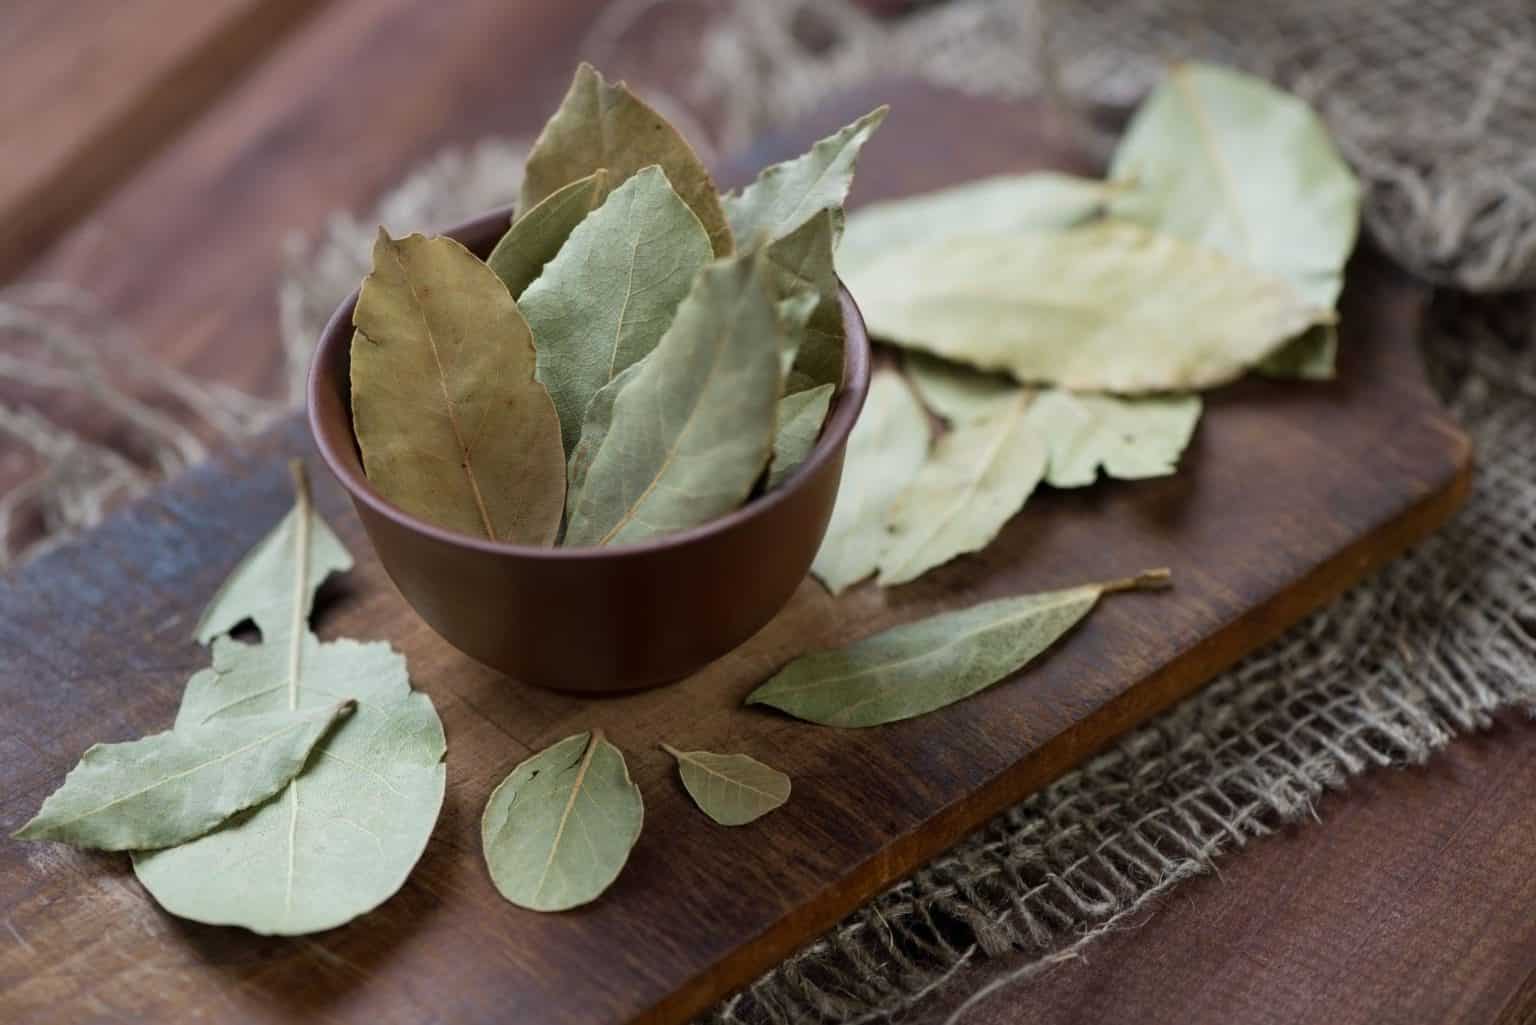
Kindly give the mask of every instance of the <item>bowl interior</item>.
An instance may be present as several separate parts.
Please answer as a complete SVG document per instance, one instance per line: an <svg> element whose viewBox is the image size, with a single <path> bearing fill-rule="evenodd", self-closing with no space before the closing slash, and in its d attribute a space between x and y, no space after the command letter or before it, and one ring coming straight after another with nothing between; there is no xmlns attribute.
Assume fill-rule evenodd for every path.
<svg viewBox="0 0 1536 1025"><path fill-rule="evenodd" d="M350 399L350 345L356 290L338 308L325 327L312 359L308 384L308 411L311 430L322 457L353 498L403 527L454 545L490 552L556 560L615 559L682 545L696 538L727 529L747 517L762 515L787 497L835 452L851 431L866 397L871 371L871 352L862 317L849 292L840 285L845 331L843 375L816 444L809 456L778 489L756 498L727 515L690 529L631 544L613 547L536 547L492 541L442 528L403 511L374 489L365 475L352 426ZM511 209L503 207L446 232L484 259L510 223Z"/></svg>

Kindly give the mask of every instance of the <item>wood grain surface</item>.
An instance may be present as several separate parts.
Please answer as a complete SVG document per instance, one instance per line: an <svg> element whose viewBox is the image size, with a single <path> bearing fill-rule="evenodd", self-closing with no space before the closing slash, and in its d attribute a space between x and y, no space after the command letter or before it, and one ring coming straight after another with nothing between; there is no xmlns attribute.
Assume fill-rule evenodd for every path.
<svg viewBox="0 0 1536 1025"><path fill-rule="evenodd" d="M23 268L62 231L90 211L93 205L242 75L289 31L322 6L322 0L75 0L12 0L0 7L0 63L6 88L0 88L0 134L6 153L0 176L0 280Z"/></svg>
<svg viewBox="0 0 1536 1025"><path fill-rule="evenodd" d="M1438 525L1458 503L1469 472L1466 442L1433 403L1414 346L1424 292L1369 258L1352 268L1344 306L1343 377L1324 387L1252 380L1217 393L1179 477L1041 496L984 552L892 592L864 588L835 601L808 580L789 607L752 642L690 680L650 693L595 702L543 692L498 677L448 648L413 617L388 585L333 484L317 480L322 506L359 558L359 567L321 605L322 634L389 638L409 656L413 678L436 702L448 730L450 783L444 815L421 863L401 894L356 924L302 941L273 940L180 922L159 912L118 859L38 845L0 844L0 906L14 943L0 934L0 1005L16 1023L90 1017L227 1021L679 1022L750 979L891 881L1194 687ZM0 828L15 829L92 740L118 740L167 725L185 679L207 656L187 639L202 601L289 504L283 458L309 446L299 423L190 473L80 542L36 562L0 589L0 687L13 728L0 741ZM1114 597L1038 667L971 700L924 719L859 732L824 729L738 706L742 695L793 654L971 601L1113 576L1160 564L1174 569L1173 592ZM647 826L627 870L603 901L575 913L543 917L500 902L479 859L477 817L489 789L530 750L595 725L625 749L647 804ZM1029 111L893 83L881 89L896 110L865 156L858 195L867 200L1001 170L1086 163L1059 131ZM788 771L797 786L789 806L748 827L722 831L690 805L656 742L746 752ZM783 137L755 155L765 160L806 141Z"/></svg>

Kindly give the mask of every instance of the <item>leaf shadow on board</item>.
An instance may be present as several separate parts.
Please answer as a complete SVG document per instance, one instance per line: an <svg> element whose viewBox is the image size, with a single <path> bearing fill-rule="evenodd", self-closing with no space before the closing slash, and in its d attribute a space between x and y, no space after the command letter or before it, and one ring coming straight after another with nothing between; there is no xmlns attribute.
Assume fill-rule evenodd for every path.
<svg viewBox="0 0 1536 1025"><path fill-rule="evenodd" d="M265 1018L273 1004L281 1005L298 1021L326 1020L328 1007L345 998L359 985L380 986L389 976L389 963L398 945L427 926L427 920L447 910L442 894L461 892L466 854L451 838L479 833L464 822L464 798L459 789L449 785L446 790L442 810L424 852L401 888L376 908L336 928L300 936L261 936L239 927L215 926L177 918L159 908L147 891L140 891L173 933L195 953L201 968L221 977L214 983L233 1000L250 1002L250 1017Z"/></svg>

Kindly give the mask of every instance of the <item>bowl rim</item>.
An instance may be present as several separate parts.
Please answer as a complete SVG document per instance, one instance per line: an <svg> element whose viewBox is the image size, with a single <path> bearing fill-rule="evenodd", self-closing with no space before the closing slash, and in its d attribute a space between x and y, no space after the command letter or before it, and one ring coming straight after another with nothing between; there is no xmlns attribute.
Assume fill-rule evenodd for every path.
<svg viewBox="0 0 1536 1025"><path fill-rule="evenodd" d="M404 511L376 490L361 471L361 456L355 456L359 471L354 471L339 449L349 445L356 452L349 407L345 417L348 428L344 437L321 421L319 396L330 386L329 359L335 347L351 342L352 316L361 289L355 289L337 307L323 328L310 359L306 385L306 421L324 463L352 498L398 526L441 543L488 554L560 562L611 561L644 557L684 547L726 533L788 501L848 439L866 398L872 373L872 353L863 318L851 294L839 278L839 297L843 310L845 336L843 374L833 398L833 407L811 452L779 487L722 516L688 529L616 547L588 546L575 547L526 545L480 538L431 523ZM511 221L512 206L498 208L436 234L449 236L473 249L485 239L495 240ZM350 381L344 389L350 396Z"/></svg>

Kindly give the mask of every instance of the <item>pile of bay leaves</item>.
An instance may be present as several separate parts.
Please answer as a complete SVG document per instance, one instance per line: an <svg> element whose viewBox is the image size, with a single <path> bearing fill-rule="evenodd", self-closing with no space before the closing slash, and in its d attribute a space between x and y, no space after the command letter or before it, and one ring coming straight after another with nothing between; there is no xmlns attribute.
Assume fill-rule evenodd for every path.
<svg viewBox="0 0 1536 1025"><path fill-rule="evenodd" d="M721 197L698 157L672 125L628 90L584 64L529 154L517 217L485 262L449 237L392 239L381 229L354 314L350 388L354 426L366 474L379 491L409 513L469 534L522 544L608 545L629 543L703 524L780 485L814 446L843 370L843 322L832 257L858 152L887 114L882 107L820 142L802 157L767 168L742 192Z"/></svg>
<svg viewBox="0 0 1536 1025"><path fill-rule="evenodd" d="M1136 113L1102 182L1053 173L1002 176L857 210L849 216L835 263L875 337L909 350L902 369L878 374L850 444L837 510L812 571L835 593L875 572L881 585L900 584L991 541L1041 482L1057 488L1086 486L1100 475L1132 479L1173 473L1202 411L1196 390L1226 383L1248 372L1313 379L1332 377L1337 338L1335 306L1359 221L1360 187L1314 112L1302 101L1242 73L1207 65L1176 66ZM931 445L928 410L948 426Z"/></svg>

